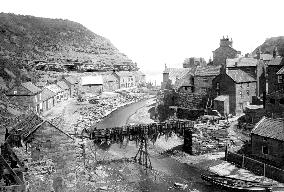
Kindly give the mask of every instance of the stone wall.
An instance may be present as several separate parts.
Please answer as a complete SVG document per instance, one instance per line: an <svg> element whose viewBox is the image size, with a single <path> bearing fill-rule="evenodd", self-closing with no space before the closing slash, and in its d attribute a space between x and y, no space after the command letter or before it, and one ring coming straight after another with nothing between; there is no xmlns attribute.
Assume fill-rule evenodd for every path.
<svg viewBox="0 0 284 192"><path fill-rule="evenodd" d="M283 166L284 164L284 153L283 149L284 147L284 143L282 140L282 142L278 140L268 138L267 137L265 141L264 139L265 138L254 134L253 133L251 137L252 149L252 155L255 156L256 156L262 159L269 160L272 164L280 166ZM267 146L268 148L268 154L264 154L262 148L263 146Z"/></svg>
<svg viewBox="0 0 284 192"><path fill-rule="evenodd" d="M281 88L278 85L278 81L276 73L284 66L278 65L280 66L268 66L267 70L268 76L268 94L278 90Z"/></svg>
<svg viewBox="0 0 284 192"><path fill-rule="evenodd" d="M194 85L195 91L200 91L208 89L212 87L212 80L216 77L214 76L195 76L194 79Z"/></svg>
<svg viewBox="0 0 284 192"><path fill-rule="evenodd" d="M220 47L214 51L213 54L213 64L216 65L223 65L227 62L226 61L227 58L231 59L236 57L237 55L237 51L230 47Z"/></svg>
<svg viewBox="0 0 284 192"><path fill-rule="evenodd" d="M206 96L206 92L204 91L201 91L192 93L181 92L177 95L176 104L179 107L191 109L198 109L203 108L205 107L204 102L204 100Z"/></svg>
<svg viewBox="0 0 284 192"><path fill-rule="evenodd" d="M249 83L244 83L236 84L236 113L242 113L245 108L248 104L252 103L252 96L256 96L256 82L247 82Z"/></svg>

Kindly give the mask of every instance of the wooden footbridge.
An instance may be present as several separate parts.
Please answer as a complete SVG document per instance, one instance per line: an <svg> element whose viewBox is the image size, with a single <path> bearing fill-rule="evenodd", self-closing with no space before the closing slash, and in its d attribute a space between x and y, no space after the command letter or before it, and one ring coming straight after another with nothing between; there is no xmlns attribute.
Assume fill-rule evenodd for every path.
<svg viewBox="0 0 284 192"><path fill-rule="evenodd" d="M130 141L135 141L139 147L138 151L134 158L134 161L139 163L147 168L152 168L151 163L148 152L148 141L155 143L157 139L161 136L170 137L173 133L184 138L184 147L183 147L186 152L191 153L192 137L192 132L195 124L191 121L166 121L168 122L158 123L145 124L122 126L124 127L118 127L102 129L96 129L95 127L90 129L84 129L79 137L84 138L88 138L94 141L95 144L99 145L103 143L107 143L111 144L118 143L122 144L125 140Z"/></svg>

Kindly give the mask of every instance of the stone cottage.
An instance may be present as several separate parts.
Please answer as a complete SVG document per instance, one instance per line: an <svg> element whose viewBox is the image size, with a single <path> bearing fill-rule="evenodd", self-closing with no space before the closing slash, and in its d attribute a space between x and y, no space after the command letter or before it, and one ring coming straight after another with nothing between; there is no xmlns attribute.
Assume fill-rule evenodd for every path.
<svg viewBox="0 0 284 192"><path fill-rule="evenodd" d="M220 45L217 49L213 51L213 65L224 65L226 63L226 59L229 58L236 58L238 54L241 54L241 52L236 50L232 47L233 42L231 38L231 41L228 37L226 38L222 37L224 38L220 39Z"/></svg>
<svg viewBox="0 0 284 192"><path fill-rule="evenodd" d="M284 150L283 152L284 144L284 119L280 118L271 118L263 117L255 126L251 132L251 139L252 155L256 157L264 160L278 166L284 167Z"/></svg>
<svg viewBox="0 0 284 192"><path fill-rule="evenodd" d="M238 69L239 70L230 70L225 73L222 73L214 78L212 82L212 90L215 92L213 93L216 97L216 100L220 95L227 96L228 96L229 100L228 104L229 104L229 113L232 114L238 114L242 113L245 108L245 106L249 105L252 101L252 97L257 95L256 94L256 79L251 76L247 73L243 71ZM223 111L228 108L228 106L223 106L222 112ZM220 109L220 106L217 107Z"/></svg>
<svg viewBox="0 0 284 192"><path fill-rule="evenodd" d="M35 112L39 113L42 109L42 96L41 92L42 90L36 86L31 82L27 82L23 83L19 83L21 84L15 86L6 92L6 95L12 103L14 103L17 105L24 107L24 108L33 110Z"/></svg>

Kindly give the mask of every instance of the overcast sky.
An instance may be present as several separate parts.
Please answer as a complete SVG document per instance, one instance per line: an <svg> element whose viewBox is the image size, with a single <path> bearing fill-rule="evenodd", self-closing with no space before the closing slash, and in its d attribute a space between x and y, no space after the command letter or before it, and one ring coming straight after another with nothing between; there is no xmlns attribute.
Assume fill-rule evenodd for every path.
<svg viewBox="0 0 284 192"><path fill-rule="evenodd" d="M283 9L284 1L280 0L271 0L267 1L261 0L194 0L98 0L8 0L1 2L0 12L6 12L43 17L68 19L82 24L94 32L107 38L122 52L126 54L129 58L136 62L143 72L145 72L149 80L157 79L157 83L161 81L165 62L168 67L182 67L183 60L188 57L204 57L207 61L212 55L212 51L216 49L219 45L219 41L222 36L228 36L233 39L233 47L244 54L253 51L256 47L264 42L266 38L270 37L283 35Z"/></svg>

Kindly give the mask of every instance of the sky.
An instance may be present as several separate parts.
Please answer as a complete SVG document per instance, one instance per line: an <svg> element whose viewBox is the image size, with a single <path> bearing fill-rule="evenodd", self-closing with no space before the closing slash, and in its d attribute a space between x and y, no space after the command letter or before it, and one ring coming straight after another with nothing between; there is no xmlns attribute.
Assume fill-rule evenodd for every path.
<svg viewBox="0 0 284 192"><path fill-rule="evenodd" d="M228 37L233 39L233 48L239 51L243 54L252 52L255 48L263 43L266 38L284 35L284 25L282 24L284 0L272 0L268 1L260 0L79 0L12 0L6 1L2 0L0 7L0 12L30 15L41 17L66 19L81 23L90 30L109 39L120 51L124 53L131 59L138 64L142 72L146 74L147 80L160 84L165 64L169 67L182 67L182 63L185 58L194 57L203 57L208 61L212 56L212 51L219 47L219 41L223 36Z"/></svg>

